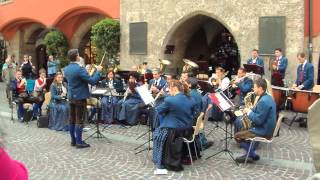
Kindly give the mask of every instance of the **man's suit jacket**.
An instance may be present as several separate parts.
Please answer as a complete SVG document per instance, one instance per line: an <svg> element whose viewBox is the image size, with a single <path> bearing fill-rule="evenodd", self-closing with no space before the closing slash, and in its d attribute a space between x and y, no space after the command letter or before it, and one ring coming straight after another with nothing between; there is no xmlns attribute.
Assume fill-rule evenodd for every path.
<svg viewBox="0 0 320 180"><path fill-rule="evenodd" d="M303 64L299 65L297 69L297 76L296 83L299 87L299 85L303 85L302 91L303 90L309 90L313 88L314 84L314 69L313 64L307 62L304 67L303 66ZM298 80L300 80L300 73L302 66L303 68L303 73L302 83Z"/></svg>
<svg viewBox="0 0 320 180"><path fill-rule="evenodd" d="M240 105L243 105L243 100L247 93L251 91L253 87L253 82L250 78L246 77L245 76L244 80L238 83L236 83L237 87L239 87L240 91Z"/></svg>
<svg viewBox="0 0 320 180"><path fill-rule="evenodd" d="M263 67L264 67L264 62L262 58L258 57L257 56L256 63L255 64ZM254 59L250 58L247 60L247 64L254 64L253 62L253 60Z"/></svg>
<svg viewBox="0 0 320 180"><path fill-rule="evenodd" d="M288 59L286 57L282 56L279 60L280 64L279 62L278 69L277 69L283 76L284 77L286 70L286 69L288 65Z"/></svg>
<svg viewBox="0 0 320 180"><path fill-rule="evenodd" d="M276 105L273 99L269 94L265 93L260 97L260 99L256 105L249 114L248 117L251 121L252 123L252 127L248 130L250 131L257 135L267 137L271 137L273 133L276 123Z"/></svg>
<svg viewBox="0 0 320 180"><path fill-rule="evenodd" d="M68 99L71 100L82 100L86 99L90 97L90 94L88 84L94 85L99 81L101 77L101 73L100 72L96 72L93 76L89 76L87 72L84 67L82 67L77 63L72 61L69 65L64 68L64 75L68 83Z"/></svg>
<svg viewBox="0 0 320 180"><path fill-rule="evenodd" d="M177 95L173 96L169 96L165 98L163 103L156 107L157 114L158 113L162 115L163 115L163 119L161 125L160 123L160 128L188 128L192 127L193 124L194 114L196 110L196 104L193 98L192 97L188 97L182 93L178 93Z"/></svg>
<svg viewBox="0 0 320 180"><path fill-rule="evenodd" d="M166 80L164 78L160 77L160 83L156 86L158 90L161 90L166 84ZM154 85L155 85L156 80L155 79L151 79L149 82L149 90L151 86Z"/></svg>

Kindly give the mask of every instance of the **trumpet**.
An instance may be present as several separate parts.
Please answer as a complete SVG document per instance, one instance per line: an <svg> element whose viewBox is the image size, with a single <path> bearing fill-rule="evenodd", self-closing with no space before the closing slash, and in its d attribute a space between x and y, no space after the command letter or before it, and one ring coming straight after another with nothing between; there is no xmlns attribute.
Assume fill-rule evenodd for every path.
<svg viewBox="0 0 320 180"><path fill-rule="evenodd" d="M91 76L95 73L97 69L97 65L93 64L92 63L92 67L89 73L90 77ZM103 63L105 58L106 52L107 51L105 51L100 63L98 66L102 66Z"/></svg>

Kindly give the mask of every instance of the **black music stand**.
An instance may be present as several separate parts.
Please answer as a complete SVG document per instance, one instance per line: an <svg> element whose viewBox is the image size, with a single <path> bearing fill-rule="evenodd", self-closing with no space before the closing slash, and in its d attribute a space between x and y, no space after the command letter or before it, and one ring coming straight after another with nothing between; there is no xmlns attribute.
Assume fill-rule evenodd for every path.
<svg viewBox="0 0 320 180"><path fill-rule="evenodd" d="M86 138L85 141L90 138L93 137L95 136L93 135L96 135L95 138L104 138L110 143L112 142L102 134L100 130L100 125L99 127L100 122L98 121L101 121L101 106L100 108L98 104L101 100L101 97L105 94L105 90L104 92L92 92L92 96L97 98L98 99L96 109L97 107L97 112L96 117L97 115L96 122L96 131Z"/></svg>
<svg viewBox="0 0 320 180"><path fill-rule="evenodd" d="M220 92L212 94L211 93L210 97L213 102L214 103L219 107L221 111L225 113L227 111L231 109L234 105L230 100L224 93ZM228 124L230 123L225 122L225 148L220 151L206 158L206 160L219 154L225 152L223 153L228 153L232 160L238 165L238 164L235 160L233 156L233 154L228 148L228 139L231 137L228 137Z"/></svg>
<svg viewBox="0 0 320 180"><path fill-rule="evenodd" d="M252 72L256 74L258 74L262 76L264 75L264 67L254 64L243 64L243 65L247 72Z"/></svg>
<svg viewBox="0 0 320 180"><path fill-rule="evenodd" d="M152 127L152 122L150 117L154 117L150 115L150 112L154 112L154 107L155 101L151 94L148 90L146 86L141 86L135 88L146 105L148 105L147 112L148 110L148 131L142 135L140 135L137 139L141 138L142 137L146 134L148 134L148 140L134 149L134 150L138 150L141 147L148 143L148 146L145 148L135 153L136 154L138 154L144 151L147 151L147 155L151 149L152 149L151 146L152 137L151 139Z"/></svg>

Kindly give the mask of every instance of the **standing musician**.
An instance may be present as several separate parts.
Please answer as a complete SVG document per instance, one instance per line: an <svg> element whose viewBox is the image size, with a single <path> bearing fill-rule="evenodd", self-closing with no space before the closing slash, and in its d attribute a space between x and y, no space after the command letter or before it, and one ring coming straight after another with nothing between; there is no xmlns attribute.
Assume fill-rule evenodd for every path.
<svg viewBox="0 0 320 180"><path fill-rule="evenodd" d="M63 76L61 72L57 72L55 75L54 80L50 87L51 97L50 107L49 120L49 128L57 131L61 131L66 130L69 118L69 106L67 102L67 90L64 84L63 83Z"/></svg>
<svg viewBox="0 0 320 180"><path fill-rule="evenodd" d="M293 84L293 88L295 89L304 90L310 90L313 88L314 84L314 69L313 64L308 62L306 58L305 60L305 53L298 53L297 55L297 59L300 64L297 69L297 76L295 84Z"/></svg>
<svg viewBox="0 0 320 180"><path fill-rule="evenodd" d="M107 75L106 79L102 80L101 84L102 88L108 88L109 90L110 95L106 96L101 99L101 109L102 109L101 113L101 117L103 121L109 124L111 124L115 118L116 116L115 112L116 106L118 102L120 97L113 93L120 93L124 91L123 84L121 80L115 78L115 75L113 70L109 70L107 74Z"/></svg>
<svg viewBox="0 0 320 180"><path fill-rule="evenodd" d="M2 67L2 76L1 76L3 81L5 82L6 86L6 95L9 101L9 104L11 104L10 86L12 80L13 81L15 78L16 65L12 60L12 59L10 55L8 55L7 60L6 58L5 62Z"/></svg>
<svg viewBox="0 0 320 180"><path fill-rule="evenodd" d="M275 59L272 65L273 73L272 71L271 80L271 84L277 86L283 87L284 85L283 80L285 77L286 67L287 69L288 63L288 59L284 56L283 56L281 48L277 48L276 50L275 48Z"/></svg>
<svg viewBox="0 0 320 180"><path fill-rule="evenodd" d="M152 78L149 82L149 86L148 87L151 92L154 96L159 93L166 84L166 80L162 77L161 77L159 69L153 69L152 73L153 75L153 80Z"/></svg>
<svg viewBox="0 0 320 180"><path fill-rule="evenodd" d="M139 73L137 72L131 72L129 75L128 87L126 91L123 99L118 102L118 107L117 111L119 112L118 117L119 115L118 120L121 122L125 122L130 125L135 125L138 121L138 117L141 113L142 107L143 109L144 104L140 96L136 91L135 88L141 85L141 84L137 82L139 77Z"/></svg>
<svg viewBox="0 0 320 180"><path fill-rule="evenodd" d="M259 57L258 51L257 49L253 49L251 52L251 59L250 57L247 61L247 64L251 64L258 65L262 67L264 67L264 63L262 58Z"/></svg>
<svg viewBox="0 0 320 180"><path fill-rule="evenodd" d="M141 72L141 74L152 73L152 72L148 67L148 63L147 62L143 62L142 65L140 74Z"/></svg>
<svg viewBox="0 0 320 180"><path fill-rule="evenodd" d="M89 82L92 85L96 84L100 80L101 76L102 66L97 66L96 69L97 71L92 75L94 76L89 76L85 68L81 67L79 64L80 57L77 49L72 49L68 51L68 57L70 61L71 61L69 65L64 68L64 74L67 80L68 84L68 96L70 108L70 126L71 146L75 146L78 148L86 148L91 146L82 140L82 132L86 109L86 99L90 97L88 85Z"/></svg>
<svg viewBox="0 0 320 180"><path fill-rule="evenodd" d="M235 133L235 137L236 141L240 143L240 147L246 150L246 154L240 157L236 158L237 163L244 163L247 154L249 154L248 162L256 161L260 159L259 155L256 154L255 151L257 144L254 144L249 153L250 142L247 142L246 139L251 138L258 136L260 137L271 138L276 124L276 105L273 99L266 91L267 87L267 83L265 79L259 79L254 82L254 94L260 97L257 103L252 109L246 108L243 111L251 123L251 127L248 129L243 129L240 131ZM239 122L239 119L235 120Z"/></svg>
<svg viewBox="0 0 320 180"><path fill-rule="evenodd" d="M194 122L195 112L195 103L193 99L188 95L188 88L186 84L183 84L177 80L171 80L169 84L169 89L170 96L166 97L163 103L156 107L156 111L164 116L163 121L158 128L154 131L153 138L154 142L153 151L153 161L158 169L164 169L164 168L175 171L179 171L184 170L181 163L182 159L189 153L183 151L183 141L181 137L190 137L193 131L192 127Z"/></svg>
<svg viewBox="0 0 320 180"><path fill-rule="evenodd" d="M22 71L20 70L16 70L15 78L12 82L11 80L11 86L13 101L14 99L17 103L18 104L17 111L18 120L21 122L23 122L24 112L23 104L25 100L28 96L26 92L26 88L27 84L26 83L26 79L22 77Z"/></svg>
<svg viewBox="0 0 320 180"><path fill-rule="evenodd" d="M244 105L244 104L243 100L247 93L251 91L253 87L253 81L248 77L246 77L246 69L244 68L239 68L237 73L237 77L236 78L232 84L232 88L235 89L236 89L236 91L239 96L240 102L239 100L239 105Z"/></svg>

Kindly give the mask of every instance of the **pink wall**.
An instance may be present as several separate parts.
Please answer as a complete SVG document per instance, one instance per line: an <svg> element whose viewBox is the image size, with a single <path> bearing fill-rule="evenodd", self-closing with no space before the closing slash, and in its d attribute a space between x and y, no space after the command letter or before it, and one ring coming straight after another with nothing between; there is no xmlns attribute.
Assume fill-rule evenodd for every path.
<svg viewBox="0 0 320 180"><path fill-rule="evenodd" d="M120 0L58 0L54 1L40 0L12 0L12 2L4 5L0 5L0 32L4 34L5 38L10 39L14 34L17 29L27 24L32 23L38 23L44 26L49 27L57 27L63 31L68 31L67 34L71 35L76 27L70 28L71 22L74 26L80 19L88 15L93 13L107 16L108 17L116 19L119 19L120 13Z"/></svg>

